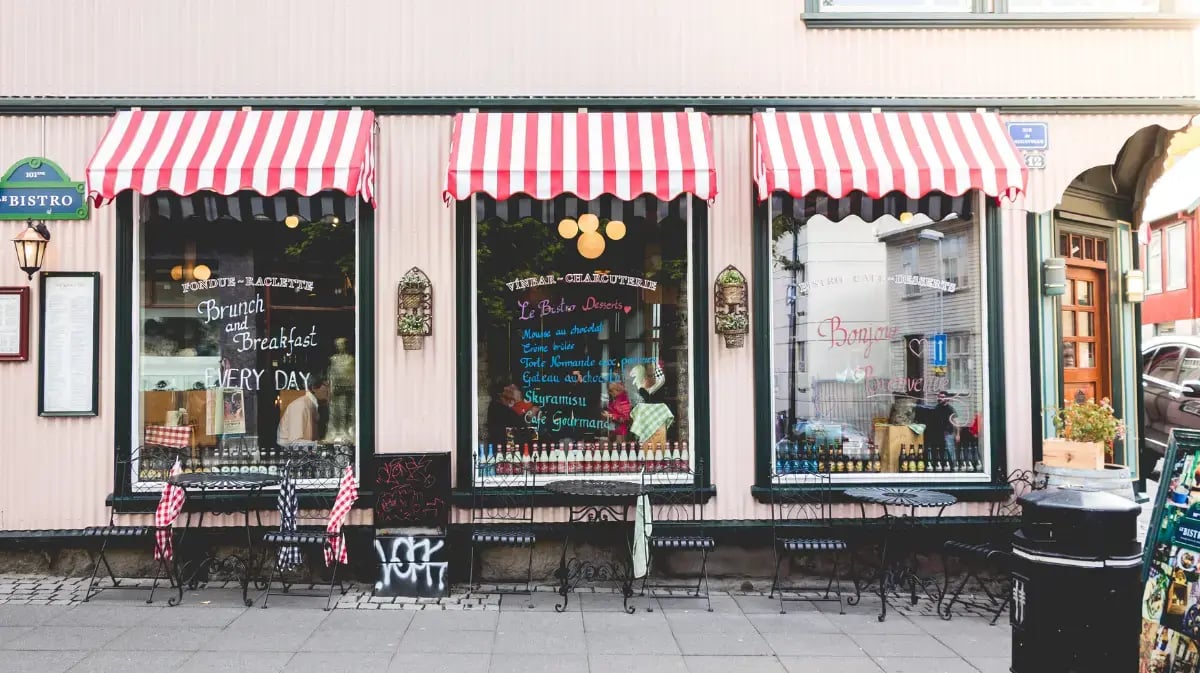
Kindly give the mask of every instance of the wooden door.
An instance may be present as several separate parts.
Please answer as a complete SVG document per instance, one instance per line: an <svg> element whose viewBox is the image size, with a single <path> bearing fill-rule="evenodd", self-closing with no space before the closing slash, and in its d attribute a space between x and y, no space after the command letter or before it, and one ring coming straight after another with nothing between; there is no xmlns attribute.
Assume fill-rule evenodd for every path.
<svg viewBox="0 0 1200 673"><path fill-rule="evenodd" d="M1067 264L1067 291L1062 301L1062 349L1064 404L1091 399L1112 398L1109 385L1107 345L1109 341L1109 327L1107 309L1107 269Z"/></svg>

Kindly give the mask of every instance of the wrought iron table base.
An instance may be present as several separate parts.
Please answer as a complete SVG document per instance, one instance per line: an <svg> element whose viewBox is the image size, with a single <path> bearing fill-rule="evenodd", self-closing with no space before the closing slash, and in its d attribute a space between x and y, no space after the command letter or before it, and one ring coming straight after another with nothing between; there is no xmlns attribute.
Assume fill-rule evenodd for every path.
<svg viewBox="0 0 1200 673"><path fill-rule="evenodd" d="M255 602L248 596L251 583L261 590L265 588L260 571L265 560L265 555L256 554L250 518L250 509L261 488L253 488L245 495L245 508L241 511L246 538L246 552L244 556L237 553L219 557L210 545L199 558L181 560L187 530L191 527L191 511L180 536L180 550L175 559L177 577L192 590L207 582L213 572L222 572L231 574L237 578L242 590L243 603L249 608ZM195 528L202 531L205 515L209 508L204 506L208 489L199 488L199 517ZM262 529L261 512L255 509L256 526ZM236 515L237 511L213 511L213 515Z"/></svg>
<svg viewBox="0 0 1200 673"><path fill-rule="evenodd" d="M633 595L632 546L628 542L626 559L603 562L595 562L574 557L568 559L567 552L571 539L570 524L562 546L559 566L554 575L559 582L558 592L562 600L554 606L557 612L565 611L569 603L569 594L580 582L612 582L620 584L623 600L623 610L631 615L637 609L628 602ZM571 506L569 524L582 523L627 522L630 504Z"/></svg>
<svg viewBox="0 0 1200 673"><path fill-rule="evenodd" d="M888 520L884 540L881 544L880 565L865 579L855 578L857 592L871 593L877 592L881 602L881 612L877 619L881 622L886 620L889 603L889 594L897 599L901 597L901 590L908 594L910 605L916 605L919 599L917 591L918 585L926 597L936 604L941 600L941 586L936 578L926 578L917 573L916 550L905 550L898 554L890 553L898 532L907 527L902 525L898 526L895 521L905 518L884 514ZM858 605L861 599L861 594L847 599L849 605Z"/></svg>

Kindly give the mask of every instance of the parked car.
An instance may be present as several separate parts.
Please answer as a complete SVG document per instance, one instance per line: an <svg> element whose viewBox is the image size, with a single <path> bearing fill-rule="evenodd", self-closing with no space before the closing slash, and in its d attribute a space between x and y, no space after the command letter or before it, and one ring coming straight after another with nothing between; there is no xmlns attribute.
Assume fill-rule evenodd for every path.
<svg viewBox="0 0 1200 673"><path fill-rule="evenodd" d="M1145 418L1143 454L1143 461L1155 461L1165 450L1171 428L1200 429L1200 337L1184 336L1165 336L1152 338L1144 343L1142 353L1142 387Z"/></svg>

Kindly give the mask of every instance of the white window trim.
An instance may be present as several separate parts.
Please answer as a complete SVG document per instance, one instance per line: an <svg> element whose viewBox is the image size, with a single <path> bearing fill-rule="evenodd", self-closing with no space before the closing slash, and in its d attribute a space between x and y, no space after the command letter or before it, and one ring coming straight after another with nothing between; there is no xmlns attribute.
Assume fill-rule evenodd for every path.
<svg viewBox="0 0 1200 673"><path fill-rule="evenodd" d="M957 6L949 6L936 0L899 0L890 2L886 0L874 0L868 3L849 5L826 5L824 0L817 0L817 11L822 14L845 14L868 13L872 14L895 13L899 14L916 13L939 13L968 14L974 12L975 8L973 0L955 0Z"/></svg>
<svg viewBox="0 0 1200 673"><path fill-rule="evenodd" d="M1188 247L1186 224L1180 223L1166 227L1164 241L1167 245L1164 257L1165 270L1163 279L1166 292L1187 289ZM1178 233L1182 238L1180 248L1182 257L1178 260L1182 275L1179 283L1172 283L1172 271L1175 267L1172 263L1172 252L1177 246L1170 244L1173 233Z"/></svg>
<svg viewBox="0 0 1200 673"><path fill-rule="evenodd" d="M1149 241L1147 245L1146 262L1146 295L1157 294L1163 292L1164 270L1164 262L1162 252L1162 229L1156 229L1151 232ZM1155 256L1157 257L1157 264L1151 263Z"/></svg>

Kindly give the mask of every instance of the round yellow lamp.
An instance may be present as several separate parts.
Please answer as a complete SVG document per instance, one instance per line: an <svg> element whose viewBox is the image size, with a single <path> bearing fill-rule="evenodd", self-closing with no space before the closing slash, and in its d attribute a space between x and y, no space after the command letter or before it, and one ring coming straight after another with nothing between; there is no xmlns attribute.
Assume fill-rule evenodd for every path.
<svg viewBox="0 0 1200 673"><path fill-rule="evenodd" d="M176 281L180 281L183 276L183 270L181 265L175 265L170 271L170 276L172 280Z"/></svg>
<svg viewBox="0 0 1200 673"><path fill-rule="evenodd" d="M566 218L559 222L558 227L559 236L565 239L570 239L576 236L580 228L574 219Z"/></svg>
<svg viewBox="0 0 1200 673"><path fill-rule="evenodd" d="M580 216L578 222L580 231L587 233L588 232L596 232L599 226L599 218L593 214L588 213Z"/></svg>
<svg viewBox="0 0 1200 673"><path fill-rule="evenodd" d="M299 217L296 215L288 215L284 221L285 226L290 229L294 229L298 227L299 223Z"/></svg>
<svg viewBox="0 0 1200 673"><path fill-rule="evenodd" d="M908 224L912 222L914 218L914 214L910 212L901 212L898 218L902 224Z"/></svg>
<svg viewBox="0 0 1200 673"><path fill-rule="evenodd" d="M608 223L605 229L608 239L615 241L623 239L627 232L626 226L622 221L614 220Z"/></svg>
<svg viewBox="0 0 1200 673"><path fill-rule="evenodd" d="M201 264L194 267L192 274L195 279L201 281L208 280L211 276L211 270L207 265Z"/></svg>
<svg viewBox="0 0 1200 673"><path fill-rule="evenodd" d="M596 259L604 252L605 246L604 238L600 234L594 231L586 231L579 236L577 245L579 253L586 259Z"/></svg>

